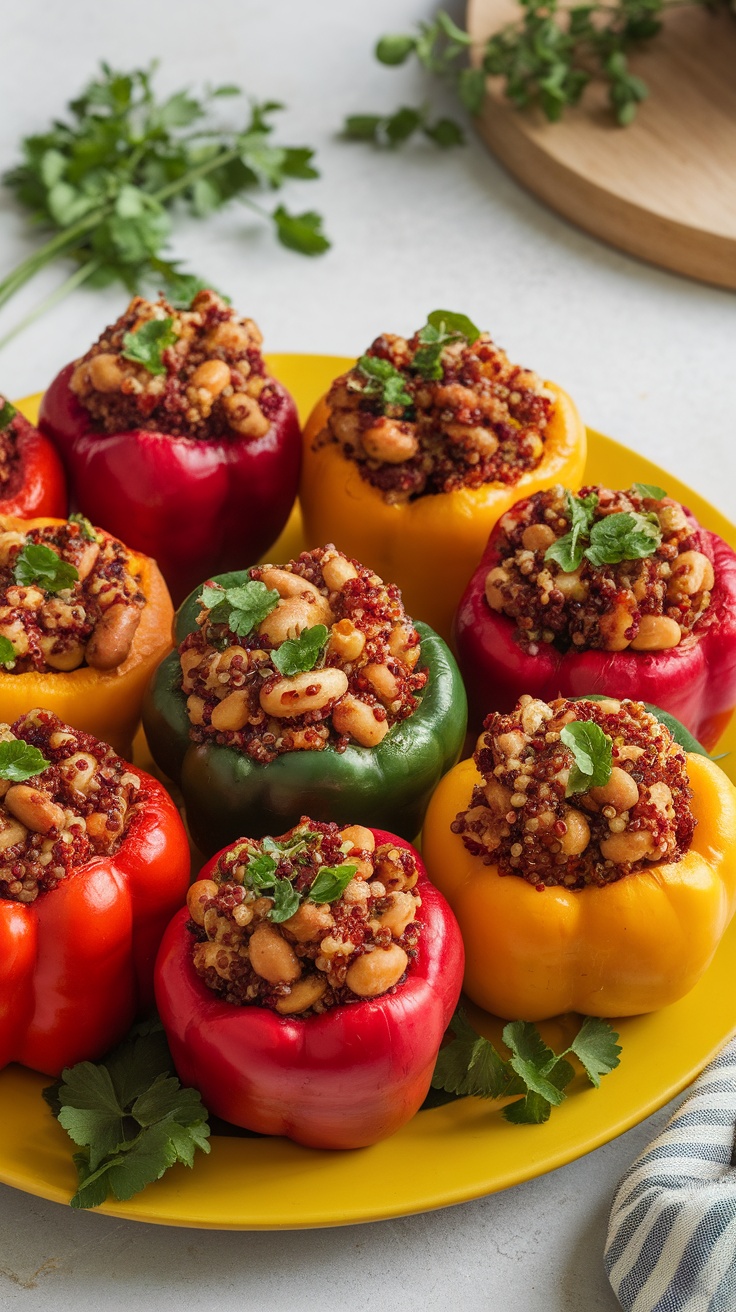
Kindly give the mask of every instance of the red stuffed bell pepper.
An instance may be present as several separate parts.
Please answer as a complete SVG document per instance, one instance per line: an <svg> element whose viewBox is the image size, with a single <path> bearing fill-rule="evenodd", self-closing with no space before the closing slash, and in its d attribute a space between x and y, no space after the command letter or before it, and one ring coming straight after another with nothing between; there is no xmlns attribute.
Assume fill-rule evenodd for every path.
<svg viewBox="0 0 736 1312"><path fill-rule="evenodd" d="M82 512L135 549L156 559L177 605L203 577L242 566L244 561L257 559L278 536L294 504L300 475L301 437L294 401L279 382L267 376L260 348L261 334L251 320L241 319L213 292L200 292L188 311L177 310L162 299L155 304L136 297L126 312L81 359L64 368L43 397L40 425L56 442L67 467L73 496Z"/></svg>
<svg viewBox="0 0 736 1312"><path fill-rule="evenodd" d="M116 757L107 745L70 727L48 712L38 709L0 731L0 1045L0 1069L13 1060L54 1077L78 1060L99 1058L125 1034L136 1014L152 1006L154 958L166 924L187 893L190 859L185 831L174 803L159 782Z"/></svg>
<svg viewBox="0 0 736 1312"><path fill-rule="evenodd" d="M0 394L0 516L8 515L26 518L41 516L65 517L67 510L66 484L62 463L51 441L36 428L6 399Z"/></svg>
<svg viewBox="0 0 736 1312"><path fill-rule="evenodd" d="M523 692L543 700L597 693L656 704L679 719L709 750L723 732L736 704L736 554L725 541L696 522L692 514L655 487L636 485L626 493L588 486L574 496L559 487L518 502L498 523L457 610L454 639L476 724L492 709L508 713Z"/></svg>
<svg viewBox="0 0 736 1312"><path fill-rule="evenodd" d="M318 1148L343 1149L367 1146L394 1133L418 1111L428 1091L439 1047L460 993L465 956L458 926L442 895L429 883L418 855L408 843L384 831L315 823L306 818L279 840L241 840L208 862L189 892L189 906L174 918L163 939L156 966L156 1002L182 1082L197 1088L210 1112L243 1127Z"/></svg>

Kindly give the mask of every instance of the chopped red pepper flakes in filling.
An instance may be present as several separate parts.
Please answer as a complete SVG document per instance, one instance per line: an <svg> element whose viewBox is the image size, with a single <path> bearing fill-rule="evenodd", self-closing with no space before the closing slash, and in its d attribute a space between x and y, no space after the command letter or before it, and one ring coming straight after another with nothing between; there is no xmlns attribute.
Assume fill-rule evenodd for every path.
<svg viewBox="0 0 736 1312"><path fill-rule="evenodd" d="M696 822L688 805L692 794L688 784L685 753L666 728L638 702L557 700L548 704L524 695L511 715L489 714L473 758L485 783L474 788L469 809L458 814L452 826L470 852L497 867L501 875L516 875L539 887L562 885L570 889L609 884L658 862L678 862L690 846ZM613 767L608 784L565 797L573 756L559 737L564 726L575 720L592 721L611 738Z"/></svg>
<svg viewBox="0 0 736 1312"><path fill-rule="evenodd" d="M130 651L146 599L140 588L140 578L131 572L131 559L125 547L114 538L98 534L100 541L89 541L77 522L29 529L28 533L6 528L0 518L0 636L9 640L16 654L13 664L2 667L13 675L34 671L67 672L84 664L101 669L115 668L124 662ZM20 554L29 544L46 547L77 570L79 577L70 586L55 592L46 591L42 580L24 585L16 582L15 571Z"/></svg>
<svg viewBox="0 0 736 1312"><path fill-rule="evenodd" d="M692 635L698 636L710 622L709 608L714 579L713 563L702 550L702 538L679 504L668 497L659 500L630 491L614 491L594 484L583 487L576 497L599 496L593 524L614 513L656 514L662 541L651 555L612 564L594 565L584 556L578 569L566 573L555 560L545 560L545 554L555 541L571 531L565 489L558 485L517 503L500 521L502 532L498 544L500 564L489 571L486 580L486 600L491 608L516 620L518 645L535 656L541 644L553 644L560 649L657 650L673 648Z"/></svg>
<svg viewBox="0 0 736 1312"><path fill-rule="evenodd" d="M0 488L6 493L10 484L16 480L19 470L18 440L13 419L4 426L0 426ZM9 403L2 393L0 395L0 413Z"/></svg>
<svg viewBox="0 0 736 1312"><path fill-rule="evenodd" d="M345 456L357 462L362 477L382 492L386 501L394 503L496 482L513 486L523 473L538 466L544 450L544 435L552 410L552 399L537 375L509 361L505 353L484 333L471 345L463 341L450 343L441 353L442 379L428 380L412 370L412 359L421 345L417 333L409 340L386 333L375 340L366 355L390 362L400 373L412 405L384 405L382 399L364 392L365 380L357 366L334 382L327 399L331 412L327 428L318 441L332 440L341 444Z"/></svg>
<svg viewBox="0 0 736 1312"><path fill-rule="evenodd" d="M23 903L32 903L39 895L55 888L72 870L119 847L135 810L148 800L138 778L107 744L67 725L50 712L38 708L17 720L12 726L0 725L0 744L20 740L39 749L50 765L20 784L0 778L0 897Z"/></svg>
<svg viewBox="0 0 736 1312"><path fill-rule="evenodd" d="M283 1015L312 1015L334 1006L377 997L400 986L411 967L422 927L415 920L422 902L415 889L418 873L412 852L387 842L376 848L374 834L367 828L315 822L303 816L299 824L278 839L240 840L220 857L212 878L195 882L188 893L189 928L194 937L193 963L202 980L227 1003L268 1007ZM292 900L285 920L279 888ZM343 891L331 900L314 900L341 887ZM325 881L337 877L330 888Z"/></svg>
<svg viewBox="0 0 736 1312"><path fill-rule="evenodd" d="M142 429L202 440L231 436L255 439L265 435L282 406L282 396L267 375L261 351L262 335L252 319L242 318L213 291L197 293L188 311L174 308L162 295L155 303L135 296L125 313L102 333L99 339L77 363L69 385L100 430L111 433ZM163 347L155 358L162 372L154 372L124 354L126 333L136 334L153 320L170 323L171 344Z"/></svg>
<svg viewBox="0 0 736 1312"><path fill-rule="evenodd" d="M320 751L330 744L342 752L351 740L365 747L377 746L394 724L412 714L429 675L418 667L420 656L419 635L404 610L398 587L386 584L370 570L328 544L280 566L267 565L251 568L249 577L280 594L272 612L246 637L239 637L223 623L213 621L212 612L202 605L198 631L188 635L179 648L192 739L236 747L258 762L267 763L283 753L298 750ZM326 626L326 643L313 669L286 676L274 664L273 655L284 643L319 625Z"/></svg>

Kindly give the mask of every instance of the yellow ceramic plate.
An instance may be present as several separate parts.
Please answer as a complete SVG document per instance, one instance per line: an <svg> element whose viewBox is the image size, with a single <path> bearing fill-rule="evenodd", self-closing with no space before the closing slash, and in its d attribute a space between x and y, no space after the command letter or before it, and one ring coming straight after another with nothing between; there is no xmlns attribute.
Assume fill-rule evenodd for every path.
<svg viewBox="0 0 736 1312"><path fill-rule="evenodd" d="M180 1165L129 1203L108 1202L99 1210L123 1218L174 1225L223 1229L273 1229L336 1225L401 1216L476 1198L554 1169L594 1149L639 1122L686 1086L736 1029L733 975L736 952L736 920L704 978L686 998L661 1012L619 1022L623 1053L620 1067L595 1092L576 1079L569 1097L544 1126L521 1128L507 1124L490 1105L471 1098L418 1114L398 1135L372 1148L343 1154L304 1149L282 1139L213 1137L211 1156L198 1155L193 1172ZM46 1109L40 1094L46 1079L13 1066L0 1073L0 1125L13 1128L0 1139L0 1180L27 1192L66 1203L75 1187L70 1141ZM591 431L587 480L621 487L637 481L659 484L690 506L698 518L736 546L736 528L687 487L636 453ZM274 356L272 369L297 396L303 416L335 375L347 366L343 359L311 356ZM273 556L286 559L299 547L299 517L293 517ZM722 766L736 779L736 727L730 726L718 749L729 753ZM546 1027L545 1036L556 1046L575 1023L571 1017ZM477 1012L473 1019L492 1037L499 1035L496 1021Z"/></svg>

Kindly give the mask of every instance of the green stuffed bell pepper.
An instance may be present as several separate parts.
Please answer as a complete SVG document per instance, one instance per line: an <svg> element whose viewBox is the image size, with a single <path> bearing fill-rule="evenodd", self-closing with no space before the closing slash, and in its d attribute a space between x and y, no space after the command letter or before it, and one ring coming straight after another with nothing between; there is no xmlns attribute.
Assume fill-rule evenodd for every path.
<svg viewBox="0 0 736 1312"><path fill-rule="evenodd" d="M434 631L406 617L398 588L385 584L372 571L329 546L309 552L283 566L267 565L217 576L188 597L174 619L174 641L178 649L162 662L149 687L143 720L149 747L158 766L181 785L192 837L202 852L212 853L245 833L255 837L286 831L304 815L345 824L359 815L361 823L412 838L419 832L430 797L441 777L458 759L466 732L467 706L463 683L447 646Z"/></svg>

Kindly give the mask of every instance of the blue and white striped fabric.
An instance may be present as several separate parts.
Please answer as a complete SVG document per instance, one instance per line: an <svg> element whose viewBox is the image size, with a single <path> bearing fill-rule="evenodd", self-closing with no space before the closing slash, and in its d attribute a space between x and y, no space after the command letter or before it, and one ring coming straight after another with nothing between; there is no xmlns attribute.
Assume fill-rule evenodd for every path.
<svg viewBox="0 0 736 1312"><path fill-rule="evenodd" d="M625 1312L736 1312L736 1171L732 1165L736 1119L736 1039L731 1042L693 1085L692 1091L663 1132L637 1160L621 1180L612 1208L605 1254L606 1269L614 1291Z"/></svg>

